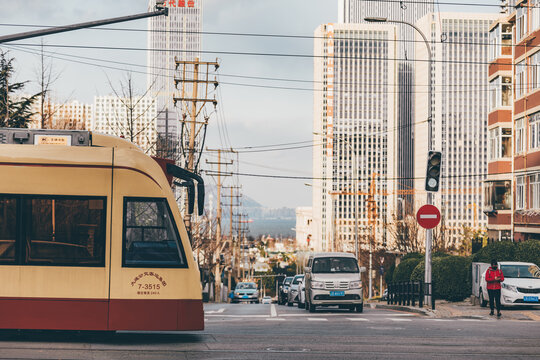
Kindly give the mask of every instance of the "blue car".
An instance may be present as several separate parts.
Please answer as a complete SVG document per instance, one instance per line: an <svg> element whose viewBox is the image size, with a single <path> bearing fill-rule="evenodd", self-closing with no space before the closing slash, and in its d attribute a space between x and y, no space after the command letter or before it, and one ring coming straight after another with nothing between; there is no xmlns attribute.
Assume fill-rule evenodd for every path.
<svg viewBox="0 0 540 360"><path fill-rule="evenodd" d="M234 291L231 303L238 303L243 301L250 302L259 303L259 292L255 283L251 282L241 282L237 284L237 285Z"/></svg>

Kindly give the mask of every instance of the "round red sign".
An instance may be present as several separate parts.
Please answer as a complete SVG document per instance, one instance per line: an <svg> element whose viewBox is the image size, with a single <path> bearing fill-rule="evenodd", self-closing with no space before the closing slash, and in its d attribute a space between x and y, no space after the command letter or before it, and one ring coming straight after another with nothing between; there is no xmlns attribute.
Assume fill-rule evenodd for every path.
<svg viewBox="0 0 540 360"><path fill-rule="evenodd" d="M440 213L437 207L433 205L423 205L418 211L416 217L418 224L424 228L431 229L435 227L439 224L441 217Z"/></svg>

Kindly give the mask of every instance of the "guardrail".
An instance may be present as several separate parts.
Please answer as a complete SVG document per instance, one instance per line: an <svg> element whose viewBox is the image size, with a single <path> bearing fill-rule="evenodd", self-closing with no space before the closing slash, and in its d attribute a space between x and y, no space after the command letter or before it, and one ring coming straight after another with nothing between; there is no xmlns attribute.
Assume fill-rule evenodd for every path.
<svg viewBox="0 0 540 360"><path fill-rule="evenodd" d="M389 283L388 288L387 303L390 305L416 306L416 302L418 302L418 307L423 307L424 303L424 299L427 295L431 297L431 306L434 311L435 309L435 298L433 290L433 283L425 283L421 281L410 281L408 282L403 282Z"/></svg>

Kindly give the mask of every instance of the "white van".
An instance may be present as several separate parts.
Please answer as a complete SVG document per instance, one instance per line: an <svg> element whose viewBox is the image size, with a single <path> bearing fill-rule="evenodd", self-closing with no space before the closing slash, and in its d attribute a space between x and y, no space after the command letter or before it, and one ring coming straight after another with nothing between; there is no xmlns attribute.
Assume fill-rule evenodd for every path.
<svg viewBox="0 0 540 360"><path fill-rule="evenodd" d="M501 285L501 305L505 306L534 305L540 305L540 269L535 263L515 262L499 262L498 264L504 275L504 280ZM479 294L480 302L481 306L487 306L489 298L486 283L484 270L481 274Z"/></svg>
<svg viewBox="0 0 540 360"><path fill-rule="evenodd" d="M314 253L309 256L305 269L305 280L306 309L311 312L315 311L317 306L328 306L337 305L348 308L352 311L363 312L363 294L362 283L360 275L366 269L363 267L359 269L357 260L354 255L349 253L335 252L327 252L325 253Z"/></svg>

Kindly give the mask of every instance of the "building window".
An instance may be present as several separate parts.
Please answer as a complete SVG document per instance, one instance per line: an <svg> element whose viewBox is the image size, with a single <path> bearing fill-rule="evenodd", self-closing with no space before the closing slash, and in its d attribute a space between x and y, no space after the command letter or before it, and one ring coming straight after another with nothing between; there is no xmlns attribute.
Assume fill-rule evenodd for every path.
<svg viewBox="0 0 540 360"><path fill-rule="evenodd" d="M539 79L540 73L539 74L540 60L540 52L536 52L535 54L530 57L530 86L531 90L537 89L540 88L540 83Z"/></svg>
<svg viewBox="0 0 540 360"><path fill-rule="evenodd" d="M512 91L511 77L497 77L490 82L490 111L502 106L510 106L512 99L511 91Z"/></svg>
<svg viewBox="0 0 540 360"><path fill-rule="evenodd" d="M511 157L511 152L512 130L509 128L503 128L497 127L489 130L489 159L492 160Z"/></svg>
<svg viewBox="0 0 540 360"><path fill-rule="evenodd" d="M524 151L525 136L524 125L524 118L519 118L521 119L516 120L516 147L515 151L516 153L520 153Z"/></svg>
<svg viewBox="0 0 540 360"><path fill-rule="evenodd" d="M500 25L498 25L492 29L489 33L489 42L490 56L489 60L492 61L496 60L501 54L501 44L500 39L501 29Z"/></svg>
<svg viewBox="0 0 540 360"><path fill-rule="evenodd" d="M520 176L516 177L516 210L521 210L525 208L525 198L526 194L525 189L525 177L523 176Z"/></svg>
<svg viewBox="0 0 540 360"><path fill-rule="evenodd" d="M520 41L524 38L527 33L527 16L528 6L522 6L517 9L516 22L516 42Z"/></svg>
<svg viewBox="0 0 540 360"><path fill-rule="evenodd" d="M519 98L525 94L527 88L526 87L526 83L527 79L526 74L526 62L527 61L523 60L516 65L515 87L516 94L516 98Z"/></svg>
<svg viewBox="0 0 540 360"><path fill-rule="evenodd" d="M537 112L529 117L529 148L532 149L540 148L540 112Z"/></svg>
<svg viewBox="0 0 540 360"><path fill-rule="evenodd" d="M529 200L530 202L529 207L532 209L540 209L540 173L538 173L529 176Z"/></svg>
<svg viewBox="0 0 540 360"><path fill-rule="evenodd" d="M484 211L489 212L500 210L511 210L511 201L512 197L511 190L511 183L508 179L507 181L488 181L484 183Z"/></svg>

